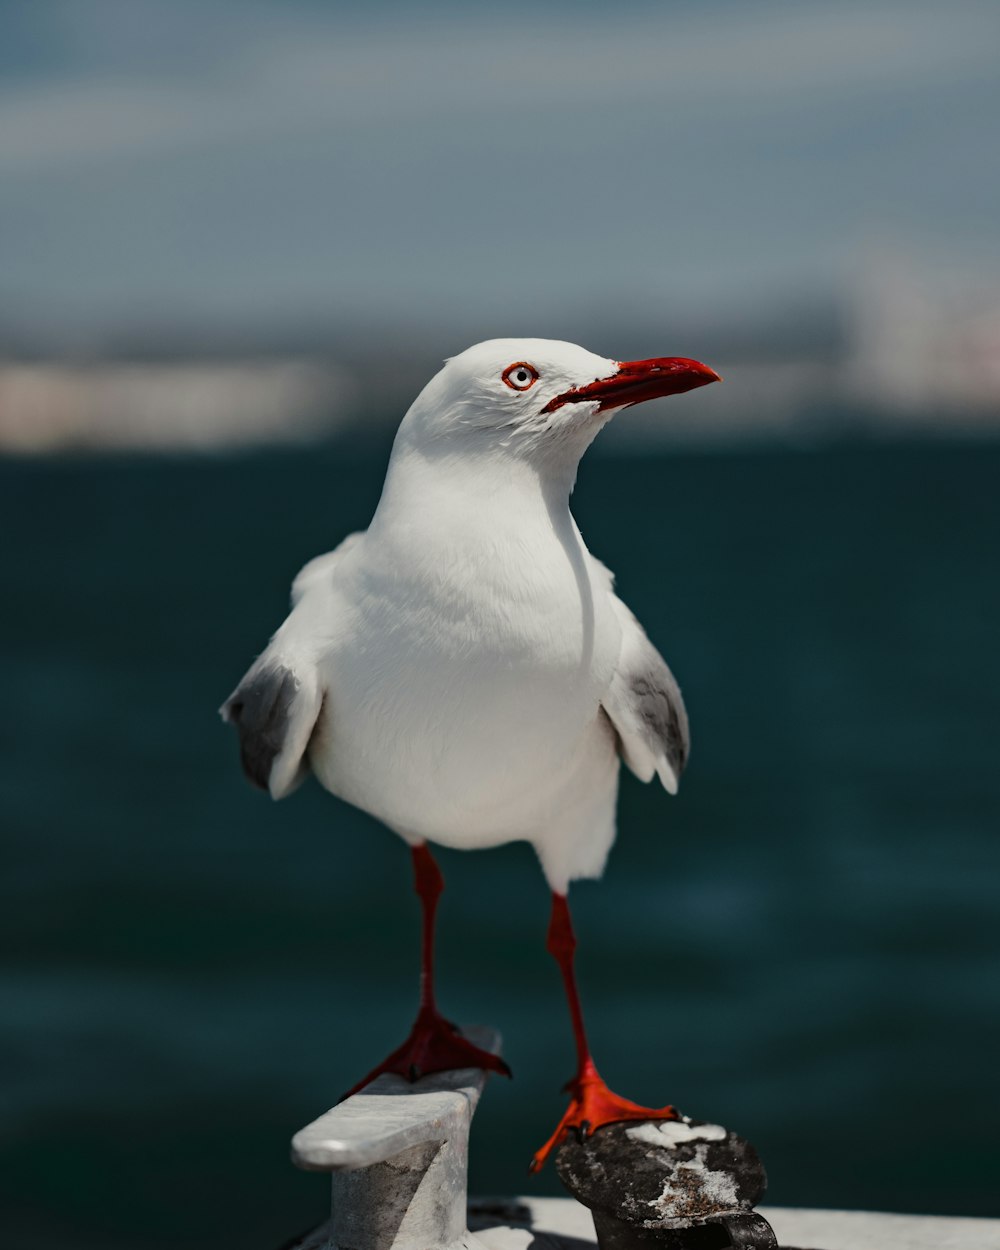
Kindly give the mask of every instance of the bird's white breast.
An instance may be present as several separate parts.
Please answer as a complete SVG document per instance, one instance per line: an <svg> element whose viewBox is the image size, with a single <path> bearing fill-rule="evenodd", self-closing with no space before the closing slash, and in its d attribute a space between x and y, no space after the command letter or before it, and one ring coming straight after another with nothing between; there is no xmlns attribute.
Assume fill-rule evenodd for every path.
<svg viewBox="0 0 1000 1250"><path fill-rule="evenodd" d="M346 555L318 610L330 620L319 659L327 700L310 752L311 765L325 786L406 834L462 846L484 846L519 837L533 839L576 804L612 798L617 769L613 737L599 709L619 655L620 633L603 577L587 553L567 509L546 510L542 500L523 499L513 512L508 501L485 501L457 517L441 505L403 526L376 526Z"/></svg>

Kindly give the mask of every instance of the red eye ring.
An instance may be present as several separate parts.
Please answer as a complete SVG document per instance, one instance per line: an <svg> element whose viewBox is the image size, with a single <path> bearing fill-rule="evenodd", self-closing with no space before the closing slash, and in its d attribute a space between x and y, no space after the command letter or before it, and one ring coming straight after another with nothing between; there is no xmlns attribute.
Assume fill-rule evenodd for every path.
<svg viewBox="0 0 1000 1250"><path fill-rule="evenodd" d="M532 387L539 377L538 371L530 364L522 361L512 363L502 373L502 381L513 390L521 392L526 391Z"/></svg>

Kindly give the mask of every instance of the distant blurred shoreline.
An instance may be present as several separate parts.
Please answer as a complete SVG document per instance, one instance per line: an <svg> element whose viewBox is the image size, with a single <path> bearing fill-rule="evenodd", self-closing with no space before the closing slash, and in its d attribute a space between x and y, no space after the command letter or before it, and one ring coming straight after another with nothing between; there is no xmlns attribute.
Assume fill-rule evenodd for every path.
<svg viewBox="0 0 1000 1250"><path fill-rule="evenodd" d="M769 312L672 324L532 326L529 332L568 337L609 355L693 354L719 370L726 384L668 404L651 404L614 423L602 446L737 445L760 440L810 444L850 435L975 437L1000 435L1000 302L990 286L954 276L946 283L906 265L882 263L854 282L842 300L806 307L776 304ZM210 451L386 436L447 354L510 328L469 325L460 330L386 326L273 328L268 332L132 330L84 348L54 341L0 340L0 454Z"/></svg>

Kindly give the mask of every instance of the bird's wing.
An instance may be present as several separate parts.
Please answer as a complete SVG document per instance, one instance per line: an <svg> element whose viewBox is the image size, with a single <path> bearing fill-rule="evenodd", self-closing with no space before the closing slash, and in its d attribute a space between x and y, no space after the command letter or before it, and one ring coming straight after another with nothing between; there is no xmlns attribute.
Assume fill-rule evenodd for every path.
<svg viewBox="0 0 1000 1250"><path fill-rule="evenodd" d="M627 606L611 592L612 603L622 629L622 643L617 667L602 705L618 735L621 755L630 770L645 783L656 774L669 794L676 794L680 777L687 760L690 745L688 719L679 687L669 668Z"/></svg>
<svg viewBox="0 0 1000 1250"><path fill-rule="evenodd" d="M331 575L336 564L348 550L364 536L364 531L357 531L347 536L334 550L315 557L305 564L294 579L291 590L291 603L294 608L309 590L319 586Z"/></svg>
<svg viewBox="0 0 1000 1250"><path fill-rule="evenodd" d="M235 727L239 736L242 768L248 779L261 789L269 790L273 798L280 799L292 792L308 773L307 748L326 694L320 680L309 623L315 616L302 601L308 596L319 594L332 576L342 555L362 535L353 533L333 551L312 559L293 581L291 614L220 709L223 719Z"/></svg>

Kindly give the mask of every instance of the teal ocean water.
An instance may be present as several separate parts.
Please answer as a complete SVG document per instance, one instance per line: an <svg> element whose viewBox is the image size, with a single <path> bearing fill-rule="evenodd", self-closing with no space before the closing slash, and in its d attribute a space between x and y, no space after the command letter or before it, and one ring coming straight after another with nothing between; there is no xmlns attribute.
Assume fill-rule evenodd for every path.
<svg viewBox="0 0 1000 1250"><path fill-rule="evenodd" d="M624 780L618 841L604 882L575 890L581 978L598 1063L623 1094L730 1124L759 1145L777 1203L999 1215L997 1114L1000 647L1000 446L856 445L811 452L764 450L588 458L574 503L583 532L679 675L691 712L694 752L679 798ZM242 783L233 739L214 711L281 617L297 566L367 520L376 501L386 451L382 444L215 459L4 462L0 466L3 689L0 1065L4 1243L43 1249L274 1246L323 1215L326 1185L287 1164L288 1138L404 1036L415 1003L417 909L403 845L370 820L310 786L276 806ZM474 1126L472 1184L477 1192L558 1192L554 1171L529 1180L525 1165L560 1113L573 1051L556 972L543 952L547 891L526 846L473 855L443 852L440 982L443 1007L458 1019L499 1025L516 1079L492 1082Z"/></svg>

